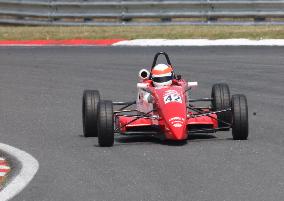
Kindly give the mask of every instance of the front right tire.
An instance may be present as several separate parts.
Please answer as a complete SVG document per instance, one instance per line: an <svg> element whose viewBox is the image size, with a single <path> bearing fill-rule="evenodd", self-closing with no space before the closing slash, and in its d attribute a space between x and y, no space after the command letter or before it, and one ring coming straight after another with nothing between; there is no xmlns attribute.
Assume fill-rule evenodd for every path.
<svg viewBox="0 0 284 201"><path fill-rule="evenodd" d="M232 98L231 102L232 114L232 135L234 140L246 140L248 137L249 128L248 123L248 111L247 100L245 96L246 95L239 94L237 95L233 95Z"/></svg>

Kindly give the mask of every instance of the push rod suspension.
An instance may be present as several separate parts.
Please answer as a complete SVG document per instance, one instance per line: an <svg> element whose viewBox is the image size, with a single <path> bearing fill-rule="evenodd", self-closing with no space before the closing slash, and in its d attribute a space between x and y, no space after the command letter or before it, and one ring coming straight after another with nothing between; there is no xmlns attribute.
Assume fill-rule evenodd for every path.
<svg viewBox="0 0 284 201"><path fill-rule="evenodd" d="M119 111L125 110L127 108L134 104L136 104L136 101L131 101L133 102L113 102L113 105L119 105L123 106L122 108L119 109ZM124 106L123 105L126 105Z"/></svg>
<svg viewBox="0 0 284 201"><path fill-rule="evenodd" d="M132 101L130 102L112 102L114 106L115 105L131 105L136 103L136 101Z"/></svg>
<svg viewBox="0 0 284 201"><path fill-rule="evenodd" d="M194 111L200 113L196 115L191 116L194 118L204 116L208 116L213 119L219 121L220 121L225 124L229 126L231 126L231 124L220 119L216 118L212 116L211 115L211 114L215 114L228 111L231 111L231 108L226 109L213 112L205 113L200 109L196 109L192 107L189 106L188 109L190 109Z"/></svg>
<svg viewBox="0 0 284 201"><path fill-rule="evenodd" d="M206 101L211 101L214 99L210 98L202 98L198 99L189 99L188 102L193 102Z"/></svg>
<svg viewBox="0 0 284 201"><path fill-rule="evenodd" d="M116 114L119 113L132 112L137 112L137 110L118 110L113 112Z"/></svg>

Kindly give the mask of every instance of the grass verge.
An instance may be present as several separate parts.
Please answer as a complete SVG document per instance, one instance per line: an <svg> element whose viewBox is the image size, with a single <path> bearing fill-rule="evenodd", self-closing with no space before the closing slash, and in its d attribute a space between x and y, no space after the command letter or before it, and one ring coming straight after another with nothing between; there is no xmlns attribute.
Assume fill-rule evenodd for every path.
<svg viewBox="0 0 284 201"><path fill-rule="evenodd" d="M50 26L46 27L32 26L0 26L0 40L36 40L59 39L108 39L112 38L123 39L138 39L143 38L147 39L151 38L154 39L158 38L173 39L196 39L200 38L215 39L242 38L255 39L284 39L284 26L131 26L127 27L123 26L107 27L95 27L97 26L90 27L56 27Z"/></svg>

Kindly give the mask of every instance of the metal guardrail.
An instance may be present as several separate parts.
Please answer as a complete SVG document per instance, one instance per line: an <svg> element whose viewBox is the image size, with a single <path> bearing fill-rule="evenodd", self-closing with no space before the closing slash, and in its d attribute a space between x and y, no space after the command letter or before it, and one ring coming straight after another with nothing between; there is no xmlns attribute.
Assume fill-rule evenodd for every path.
<svg viewBox="0 0 284 201"><path fill-rule="evenodd" d="M173 24L224 23L235 24L237 18L240 24L250 23L284 23L284 0L199 0L154 0L150 1L140 0L142 1L135 0L105 1L83 0L0 0L0 23L5 24L45 25L96 25L147 24ZM225 21L219 19L226 19ZM269 21L265 20L269 18Z"/></svg>

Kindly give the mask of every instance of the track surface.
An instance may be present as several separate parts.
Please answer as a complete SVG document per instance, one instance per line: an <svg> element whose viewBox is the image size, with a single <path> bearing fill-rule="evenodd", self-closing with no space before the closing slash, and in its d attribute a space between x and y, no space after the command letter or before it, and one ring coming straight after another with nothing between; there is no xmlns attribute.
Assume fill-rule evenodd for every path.
<svg viewBox="0 0 284 201"><path fill-rule="evenodd" d="M13 200L60 201L102 201L124 201L128 200L167 201L177 200L212 201L251 201L284 200L284 142L283 138L284 106L284 48L266 47L215 47L193 48L140 48L100 47L86 48L48 47L46 48L0 48L0 107L0 124L1 142L15 146L28 152L38 159L40 166L39 172L29 186ZM168 51L177 70L185 78L199 81L198 90L194 91L194 97L209 96L212 84L218 82L226 82L230 84L232 93L243 93L247 95L249 106L250 134L248 141L231 141L231 132L218 133L215 137L195 137L183 146L164 144L150 138L139 138L117 139L113 148L97 148L97 140L93 138L82 138L81 109L81 97L83 89L100 89L103 98L108 99L128 100L135 98L137 75L138 70L151 64L154 53L161 50Z"/></svg>

